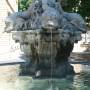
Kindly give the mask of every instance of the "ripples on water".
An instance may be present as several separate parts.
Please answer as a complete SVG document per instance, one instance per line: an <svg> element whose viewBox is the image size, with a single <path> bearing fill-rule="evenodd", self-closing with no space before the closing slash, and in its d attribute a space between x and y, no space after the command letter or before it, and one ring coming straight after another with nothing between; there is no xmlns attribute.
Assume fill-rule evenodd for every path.
<svg viewBox="0 0 90 90"><path fill-rule="evenodd" d="M27 76L19 76L17 80L14 82L0 82L0 90L90 90L90 66L82 65L80 65L80 67L82 66L82 68L79 69L83 71L80 71L80 73L74 76L67 76L66 78L58 79L40 79L42 80L38 79L34 79L34 81L31 77Z"/></svg>

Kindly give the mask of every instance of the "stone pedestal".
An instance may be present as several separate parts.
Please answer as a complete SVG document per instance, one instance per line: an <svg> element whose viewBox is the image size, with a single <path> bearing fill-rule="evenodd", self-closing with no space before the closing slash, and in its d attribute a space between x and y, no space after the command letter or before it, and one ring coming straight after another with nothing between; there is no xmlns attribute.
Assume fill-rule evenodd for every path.
<svg viewBox="0 0 90 90"><path fill-rule="evenodd" d="M61 38L62 38L63 32L63 30L61 29L57 30L34 30L22 31L24 32L20 31L14 32L13 37L13 39L19 42L21 46L21 49L24 53L25 57L28 57L26 58L25 58L27 63L25 65L21 66L23 72L29 74L34 75L36 77L61 77L65 76L69 74L74 74L73 67L69 64L68 59L69 55L73 48L73 44L68 40L65 42L63 42ZM17 33L19 34L17 37ZM15 38L16 37L18 38Z"/></svg>
<svg viewBox="0 0 90 90"><path fill-rule="evenodd" d="M74 69L73 71L73 66L72 66L67 62L62 62L64 63L59 63L55 65L49 65L52 67L43 67L43 66L38 70L37 70L35 74L36 74L35 77L38 78L59 78L64 77L68 75L72 75L75 74Z"/></svg>

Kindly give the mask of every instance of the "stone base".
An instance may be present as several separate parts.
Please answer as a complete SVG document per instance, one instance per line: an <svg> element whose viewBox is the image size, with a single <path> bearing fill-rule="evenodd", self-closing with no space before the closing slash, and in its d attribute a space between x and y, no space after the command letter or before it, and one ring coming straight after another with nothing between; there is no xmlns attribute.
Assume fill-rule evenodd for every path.
<svg viewBox="0 0 90 90"><path fill-rule="evenodd" d="M38 78L52 78L50 77L54 78L58 78L65 77L65 76L75 74L73 67L74 66L72 66L67 62L62 62L64 63L59 63L54 66L56 67L48 68L41 69L36 71L35 77Z"/></svg>
<svg viewBox="0 0 90 90"><path fill-rule="evenodd" d="M73 67L73 66L70 65L69 62L65 62L61 63L58 63L48 67L47 65L47 67L43 65L40 66L40 68L36 68L39 66L35 65L31 65L24 68L24 65L22 71L25 72L21 74L32 75L34 76L32 77L39 78L52 78L50 77L54 78L58 78L65 77L65 76L75 74ZM51 67L52 67L52 68L51 69ZM23 71L23 69L24 69L24 70Z"/></svg>

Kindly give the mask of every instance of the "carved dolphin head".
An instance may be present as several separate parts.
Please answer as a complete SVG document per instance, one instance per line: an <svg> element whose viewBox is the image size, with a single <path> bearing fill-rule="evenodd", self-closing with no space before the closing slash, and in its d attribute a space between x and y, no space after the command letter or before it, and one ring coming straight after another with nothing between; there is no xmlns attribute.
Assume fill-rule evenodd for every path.
<svg viewBox="0 0 90 90"><path fill-rule="evenodd" d="M49 29L54 29L59 27L59 12L53 8L49 7L48 8L42 15L42 28Z"/></svg>

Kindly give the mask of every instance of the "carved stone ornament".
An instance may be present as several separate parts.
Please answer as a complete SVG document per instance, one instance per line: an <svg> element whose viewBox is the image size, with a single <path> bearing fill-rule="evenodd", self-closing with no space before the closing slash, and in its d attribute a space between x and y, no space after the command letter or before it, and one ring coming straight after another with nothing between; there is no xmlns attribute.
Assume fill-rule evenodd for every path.
<svg viewBox="0 0 90 90"><path fill-rule="evenodd" d="M26 62L25 66L21 66L22 68L22 73L28 73L32 74L36 77L61 77L65 76L69 74L74 74L74 72L73 67L69 64L68 59L73 48L74 43L76 43L82 39L81 34L86 32L86 25L83 19L79 14L75 13L70 13L63 11L59 1L57 0L34 0L31 5L27 10L28 11L18 12L14 13L8 17L7 16L6 22L6 26L5 31L8 32L12 32L13 36L13 38L15 41L20 43L21 50L23 51L26 58Z"/></svg>

